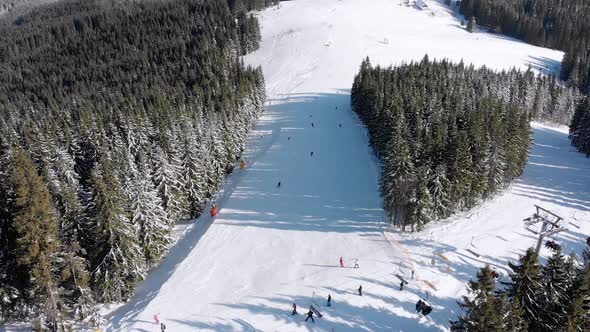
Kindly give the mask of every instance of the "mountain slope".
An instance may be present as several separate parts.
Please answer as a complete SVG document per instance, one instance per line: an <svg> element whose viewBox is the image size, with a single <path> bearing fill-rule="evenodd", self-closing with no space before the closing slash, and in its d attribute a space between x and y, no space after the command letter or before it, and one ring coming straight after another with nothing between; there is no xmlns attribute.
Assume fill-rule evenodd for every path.
<svg viewBox="0 0 590 332"><path fill-rule="evenodd" d="M379 166L369 147L366 132L349 107L349 89L362 58L369 55L373 63L393 64L429 56L500 68L532 66L544 70L558 64L562 53L531 46L502 36L467 33L444 8L432 2L429 13L398 5L398 1L304 0L282 4L260 14L263 38L260 50L246 58L249 63L263 65L268 95L268 107L249 139L245 169L236 169L215 200L222 209L213 222L207 214L196 221L158 269L141 285L135 298L110 315L110 331L159 331L152 318L156 313L171 331L444 331L459 311L455 301L465 292L465 283L486 262L494 263L502 273L508 259L515 259L522 249L534 244L534 235L524 230L520 221L533 212L533 204L541 204L580 226L556 236L568 252L590 233L590 225L582 223L590 218L590 163L568 146L567 134L538 125L534 129L535 144L524 176L503 195L445 224L434 224L420 234L401 234L387 229L378 191ZM413 304L428 292L434 311L426 318L416 315ZM320 307L324 317L305 323L302 315L310 304ZM401 292L396 273L411 279L411 268L415 270L415 279ZM467 253L472 238L480 258ZM290 316L292 302L298 303L300 316ZM429 265L435 253L441 253L449 263L436 256L437 265ZM327 295L332 294L333 306L325 307ZM360 269L350 268L355 257L359 259ZM346 268L338 267L338 257L343 256ZM355 293L359 285L363 286L362 298Z"/></svg>

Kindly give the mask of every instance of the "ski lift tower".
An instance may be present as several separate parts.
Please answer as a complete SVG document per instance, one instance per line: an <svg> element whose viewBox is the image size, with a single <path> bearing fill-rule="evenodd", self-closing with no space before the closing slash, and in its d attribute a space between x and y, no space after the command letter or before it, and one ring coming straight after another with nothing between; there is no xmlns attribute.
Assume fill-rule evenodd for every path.
<svg viewBox="0 0 590 332"><path fill-rule="evenodd" d="M530 231L539 236L538 241L536 247L536 254L539 254L542 243L545 236L550 236L559 232L560 232L566 229L560 223L564 219L557 215L552 212L537 205L534 205L537 211L530 217L524 219L525 227ZM541 222L541 228L538 232L530 227Z"/></svg>

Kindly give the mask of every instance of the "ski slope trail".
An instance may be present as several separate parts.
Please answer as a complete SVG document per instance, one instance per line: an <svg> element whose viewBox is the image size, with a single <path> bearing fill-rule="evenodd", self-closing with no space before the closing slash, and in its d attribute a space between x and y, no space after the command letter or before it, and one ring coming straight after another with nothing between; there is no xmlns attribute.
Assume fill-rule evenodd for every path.
<svg viewBox="0 0 590 332"><path fill-rule="evenodd" d="M154 314L173 331L444 331L459 312L455 301L465 293L465 283L484 263L491 263L504 273L507 259L516 259L523 249L534 244L534 235L523 230L521 219L533 213L533 204L539 204L576 221L577 228L555 236L569 250L576 248L581 238L590 232L590 166L587 159L571 150L565 133L538 125L534 129L536 143L524 175L505 194L447 222L435 224L420 234L400 234L387 228L379 192L379 166L370 149L365 129L350 108L350 86L363 58L370 55L372 62L386 65L421 59L425 55L498 68L531 67L541 70L555 70L563 53L535 47L503 36L467 33L447 9L434 2L428 12L399 5L399 1L377 0L299 0L258 13L262 27L261 49L245 58L247 63L263 66L268 97L266 110L248 139L245 169L236 168L215 200L222 208L214 221L206 214L195 220L159 267L151 272L130 301L109 315L108 331L160 331L153 319ZM415 313L414 305L420 297L429 297L434 310L427 318ZM304 314L312 303L324 316L304 323ZM466 249L472 242L477 248L480 257L470 256ZM396 274L410 281L402 292ZM291 316L291 303L297 303L299 315ZM326 307L327 294L332 294L332 307ZM360 269L351 268L355 257L359 259ZM343 256L345 268L339 268L339 257ZM363 297L356 293L360 284L363 288Z"/></svg>

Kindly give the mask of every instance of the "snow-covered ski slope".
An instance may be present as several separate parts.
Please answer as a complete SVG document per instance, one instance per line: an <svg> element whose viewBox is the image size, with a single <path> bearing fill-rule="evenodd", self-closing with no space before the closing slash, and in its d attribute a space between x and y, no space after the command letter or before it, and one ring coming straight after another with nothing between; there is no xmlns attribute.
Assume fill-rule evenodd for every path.
<svg viewBox="0 0 590 332"><path fill-rule="evenodd" d="M523 228L522 219L533 213L533 203L552 210L577 225L555 237L568 251L582 246L582 238L590 234L590 161L570 148L566 133L538 125L534 127L535 144L525 174L506 193L476 209L444 223L435 224L420 234L404 235L387 229L378 190L379 166L371 152L364 128L350 109L349 90L362 58L369 55L373 63L391 64L420 59L425 55L498 68L555 67L563 54L496 35L467 33L444 7L430 2L430 12L400 6L400 0L300 0L281 3L280 9L272 8L259 14L263 37L261 49L245 59L249 63L262 66L267 83L268 107L251 136L245 156L249 166L232 174L216 200L222 209L213 223L207 214L195 222L164 261L140 286L136 296L109 317L109 331L159 331L152 318L156 313L171 331L442 331L459 312L455 301L465 292L465 284L485 262L492 264L505 274L506 260L517 258L524 248L535 244L534 235ZM426 319L414 313L414 303L428 292L434 310ZM303 315L311 303L325 316L305 323ZM404 276L409 282L402 293L396 274ZM291 316L291 303L297 302L299 315ZM332 294L333 306L325 307L327 295ZM429 264L434 254L441 254L435 266ZM359 259L360 269L351 268L355 257ZM339 256L344 256L345 269L338 266ZM356 295L358 286L363 285L363 297ZM476 251L481 257L475 257L465 249ZM410 281L412 267L416 272L415 279Z"/></svg>

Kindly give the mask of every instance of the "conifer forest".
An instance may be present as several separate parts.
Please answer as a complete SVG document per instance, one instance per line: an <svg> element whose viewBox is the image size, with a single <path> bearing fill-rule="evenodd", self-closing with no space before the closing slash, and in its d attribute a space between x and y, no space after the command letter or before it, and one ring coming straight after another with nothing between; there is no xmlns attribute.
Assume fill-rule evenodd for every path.
<svg viewBox="0 0 590 332"><path fill-rule="evenodd" d="M386 68L371 66L368 58L363 62L354 82L351 95L353 109L368 129L371 143L382 164L381 191L385 208L395 224L419 230L430 221L447 217L455 212L471 208L506 187L513 179L520 176L527 161L531 139L529 125L530 119L560 123L570 118L580 97L576 89L562 87L554 79L514 70L498 73L487 69L441 61L430 61L426 56L421 62Z"/></svg>
<svg viewBox="0 0 590 332"><path fill-rule="evenodd" d="M500 33L521 39L530 44L561 50L566 52L561 64L561 78L585 93L590 93L590 19L590 1L586 0L567 1L563 0L460 0L460 12L467 17L475 17L478 24Z"/></svg>
<svg viewBox="0 0 590 332"><path fill-rule="evenodd" d="M590 239L586 219L590 214L587 170L590 151L590 0L464 0L455 2L463 18L450 9L451 1L307 0L284 2L271 0L0 0L0 331L4 324L50 332L153 330L170 331L299 330L311 328L296 313L297 306L318 318L318 330L360 331L411 330L574 332L590 331ZM538 203L553 211L559 220L531 235L508 221L507 214L522 215ZM547 237L541 252L525 248L540 234ZM319 305L320 288L328 300ZM478 271L465 292L463 285ZM276 314L284 308L287 319Z"/></svg>
<svg viewBox="0 0 590 332"><path fill-rule="evenodd" d="M588 311L590 304L590 237L588 237L586 250L582 253L583 264L578 264L575 255L565 256L559 246L548 241L546 244L553 252L544 264L540 264L538 255L532 248L528 249L517 262L509 262L511 273L507 276L501 276L488 264L478 272L475 280L471 280L468 284L469 295L464 297L459 303L464 312L455 320L451 321L451 332L480 331L500 332L507 331L515 332L526 331L561 331L574 332L590 330L590 319L588 319Z"/></svg>
<svg viewBox="0 0 590 332"><path fill-rule="evenodd" d="M119 302L131 297L137 282L163 258L170 244L170 230L177 220L197 217L217 190L225 175L231 172L243 149L246 135L261 112L265 96L263 78L260 69L245 67L238 56L257 49L261 34L256 19L243 11L265 5L264 1L229 1L231 7L223 0L192 0L129 2L75 0L37 8L0 27L0 204L0 319L34 320L55 330L67 319L100 319L94 305L99 302Z"/></svg>

